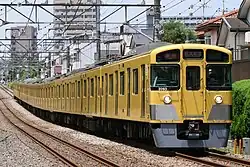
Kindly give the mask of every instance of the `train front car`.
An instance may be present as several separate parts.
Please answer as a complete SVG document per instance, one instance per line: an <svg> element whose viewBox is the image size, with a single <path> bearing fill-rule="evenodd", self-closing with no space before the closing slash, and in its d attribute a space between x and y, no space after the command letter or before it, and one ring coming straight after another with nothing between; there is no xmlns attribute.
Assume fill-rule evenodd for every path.
<svg viewBox="0 0 250 167"><path fill-rule="evenodd" d="M157 147L164 148L194 148L225 147L229 136L229 130L231 122L232 90L231 73L232 55L230 51L224 48L209 45L197 44L184 44L180 45L172 45L159 48L152 51L150 59L150 90L149 95L150 117L150 123L155 143Z"/></svg>

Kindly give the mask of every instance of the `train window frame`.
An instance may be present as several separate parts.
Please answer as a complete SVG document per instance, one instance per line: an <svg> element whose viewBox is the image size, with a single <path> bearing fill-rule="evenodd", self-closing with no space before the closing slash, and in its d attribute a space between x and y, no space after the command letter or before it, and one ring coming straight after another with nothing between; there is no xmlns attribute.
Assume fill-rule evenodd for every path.
<svg viewBox="0 0 250 167"><path fill-rule="evenodd" d="M104 76L102 76L101 87L101 96L105 95L104 94Z"/></svg>
<svg viewBox="0 0 250 167"><path fill-rule="evenodd" d="M120 95L125 95L125 72L123 71L121 72L120 73Z"/></svg>
<svg viewBox="0 0 250 167"><path fill-rule="evenodd" d="M186 69L186 90L191 91L197 91L201 89L201 82L200 84L201 78L201 70L200 66L187 66ZM190 85L191 85L193 86L189 86L188 81L189 81L188 78L188 70L191 69L189 70L193 69L191 70L196 69L194 70L198 69L198 75L195 76L199 76L195 79L199 81L196 83L194 84L198 84L194 86L193 77L192 80L190 83ZM189 71L192 72L194 71Z"/></svg>
<svg viewBox="0 0 250 167"><path fill-rule="evenodd" d="M75 82L71 83L71 90L72 88L71 93L71 97L74 98L75 96L75 83L73 83Z"/></svg>
<svg viewBox="0 0 250 167"><path fill-rule="evenodd" d="M81 96L81 92L80 94L81 90L81 83L79 79L77 82L77 97L79 98Z"/></svg>
<svg viewBox="0 0 250 167"><path fill-rule="evenodd" d="M65 96L65 85L64 84L62 85L63 87L62 97L64 100Z"/></svg>
<svg viewBox="0 0 250 167"><path fill-rule="evenodd" d="M207 64L206 67L206 90L213 91L231 91L232 89L232 64ZM226 71L227 76L229 74L228 78L230 83L229 86L225 84L225 82L222 83L224 84L217 85L213 84L212 85L210 80L213 78L216 80L215 78L218 78L222 79L223 76L217 77L217 76L217 73L216 73L212 73L212 69L211 71L208 69L215 68L219 68L217 67L223 68L228 71ZM218 73L219 74L226 73L222 69L220 69L220 73ZM215 74L215 77L211 77L211 75L213 75ZM223 80L225 80L226 75L225 75ZM222 80L217 80L217 81L221 81ZM215 69L214 71L216 71Z"/></svg>
<svg viewBox="0 0 250 167"><path fill-rule="evenodd" d="M67 88L66 93L68 99L69 97L69 83L67 83Z"/></svg>
<svg viewBox="0 0 250 167"><path fill-rule="evenodd" d="M157 53L156 56L155 61L158 62L180 62L181 56L181 50L179 49L173 49L169 50ZM163 56L162 54L167 54L168 53L173 54L175 51L177 54L177 58L175 59L170 59L164 58L164 59L162 58ZM164 55L166 57L168 56Z"/></svg>
<svg viewBox="0 0 250 167"><path fill-rule="evenodd" d="M90 91L90 96L93 97L94 97L94 78L91 78L90 83L90 88L91 86Z"/></svg>
<svg viewBox="0 0 250 167"><path fill-rule="evenodd" d="M101 92L100 91L100 83L101 85L100 81L100 77L98 77L97 80L97 90L96 88L97 92L97 94L99 97Z"/></svg>
<svg viewBox="0 0 250 167"><path fill-rule="evenodd" d="M58 94L58 98L61 98L61 91L60 93L61 89L61 85L59 85L58 88L59 93Z"/></svg>
<svg viewBox="0 0 250 167"><path fill-rule="evenodd" d="M114 79L112 78L114 78L112 73L111 75L110 73L109 78L109 95L112 96L113 96L114 93L113 86Z"/></svg>
<svg viewBox="0 0 250 167"><path fill-rule="evenodd" d="M53 98L53 86L51 86L50 89L50 98Z"/></svg>
<svg viewBox="0 0 250 167"><path fill-rule="evenodd" d="M181 68L179 64L151 64L150 67L150 90L153 91L164 91L168 90L175 91L179 90L181 86L181 75L180 77ZM176 82L176 85L167 86L155 85L156 81L157 74L158 69L156 68L170 68L176 70L175 76L173 76L170 77L172 78L174 77ZM173 74L172 71L171 74Z"/></svg>
<svg viewBox="0 0 250 167"><path fill-rule="evenodd" d="M182 55L183 55L183 59L188 60L200 60L204 59L204 50L202 49L184 49ZM198 51L202 52L202 55L199 57L187 57L185 56L185 52L186 52L188 51L192 52L191 51L195 52L193 51Z"/></svg>
<svg viewBox="0 0 250 167"><path fill-rule="evenodd" d="M82 96L86 97L87 95L87 80L85 78L84 83L84 95Z"/></svg>
<svg viewBox="0 0 250 167"><path fill-rule="evenodd" d="M221 62L222 63L228 63L229 61L229 59L230 55L224 52L218 50L212 49L207 49L206 52L206 62L209 63ZM208 57L209 53L208 52L211 51L217 53L215 52L220 53L221 53L225 55L227 55L227 59L225 60L220 61L218 60L212 59L214 60L208 60L209 55ZM219 56L215 56L213 57L217 57Z"/></svg>
<svg viewBox="0 0 250 167"><path fill-rule="evenodd" d="M138 68L134 69L133 70L133 94L137 95L139 91L139 82L138 75L139 77L139 72Z"/></svg>

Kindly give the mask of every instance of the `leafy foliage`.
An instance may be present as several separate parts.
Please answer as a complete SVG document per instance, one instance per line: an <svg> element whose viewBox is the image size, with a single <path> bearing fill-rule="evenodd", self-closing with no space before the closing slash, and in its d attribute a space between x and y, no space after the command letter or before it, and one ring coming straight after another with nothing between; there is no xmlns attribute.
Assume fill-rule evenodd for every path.
<svg viewBox="0 0 250 167"><path fill-rule="evenodd" d="M167 42L175 44L184 43L185 43L186 40L195 40L196 38L195 32L194 31L187 28L186 28L184 24L178 21L172 21L171 19L171 21L164 23L163 28L164 33L163 34L161 37L161 40Z"/></svg>
<svg viewBox="0 0 250 167"><path fill-rule="evenodd" d="M28 71L23 68L22 70L21 68L20 76L20 80L22 80L22 81L26 79L27 78L34 78L38 76L36 75L38 75L36 70L34 69L29 69L29 71Z"/></svg>
<svg viewBox="0 0 250 167"><path fill-rule="evenodd" d="M233 85L233 105L232 103L233 109L233 121L231 129L231 134L233 138L239 138L246 137L250 137L250 80L240 80L242 81L235 82Z"/></svg>
<svg viewBox="0 0 250 167"><path fill-rule="evenodd" d="M14 83L12 82L10 82L6 85L11 89L13 89L13 87Z"/></svg>

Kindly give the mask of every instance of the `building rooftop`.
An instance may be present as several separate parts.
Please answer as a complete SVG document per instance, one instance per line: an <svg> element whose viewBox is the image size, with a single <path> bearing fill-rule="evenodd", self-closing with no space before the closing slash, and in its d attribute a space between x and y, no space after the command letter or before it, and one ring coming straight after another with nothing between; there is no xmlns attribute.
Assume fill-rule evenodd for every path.
<svg viewBox="0 0 250 167"><path fill-rule="evenodd" d="M196 26L196 31L207 31L212 28L213 28L217 27L216 28L220 27L221 21L221 20L223 17L228 18L236 18L239 10L237 9L238 10L234 10L223 15L219 16L215 18L204 22Z"/></svg>
<svg viewBox="0 0 250 167"><path fill-rule="evenodd" d="M224 18L223 20L227 25L231 32L235 31L244 32L250 31L250 27L244 22L241 20L237 18Z"/></svg>

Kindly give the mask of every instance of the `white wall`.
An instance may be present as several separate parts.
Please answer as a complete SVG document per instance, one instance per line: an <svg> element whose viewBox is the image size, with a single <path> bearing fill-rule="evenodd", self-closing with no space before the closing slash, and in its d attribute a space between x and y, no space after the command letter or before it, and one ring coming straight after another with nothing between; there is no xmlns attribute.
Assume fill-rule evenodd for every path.
<svg viewBox="0 0 250 167"><path fill-rule="evenodd" d="M246 32L245 37L245 41L246 43L250 43L250 32ZM249 11L249 13L250 13L250 12Z"/></svg>
<svg viewBox="0 0 250 167"><path fill-rule="evenodd" d="M237 45L241 45L245 44L245 33L243 32L241 32L237 34L236 41L236 49L233 55L234 55L233 58L235 60L240 60L241 58L241 56L240 51L237 51L241 48ZM235 36L236 32L229 32L225 45L226 48L235 48Z"/></svg>

